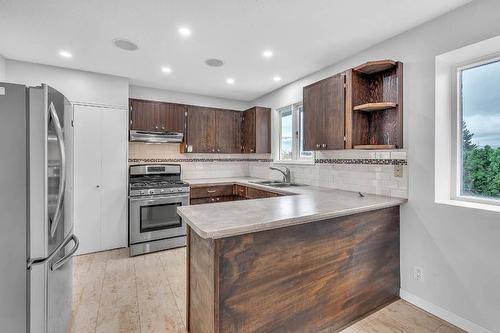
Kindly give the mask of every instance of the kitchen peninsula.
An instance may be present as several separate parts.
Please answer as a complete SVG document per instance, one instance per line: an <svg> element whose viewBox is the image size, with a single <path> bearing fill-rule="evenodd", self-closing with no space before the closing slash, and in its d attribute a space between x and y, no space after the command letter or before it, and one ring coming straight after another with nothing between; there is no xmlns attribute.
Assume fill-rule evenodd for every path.
<svg viewBox="0 0 500 333"><path fill-rule="evenodd" d="M407 200L311 186L289 187L285 190L255 184L248 178L199 180L190 182L190 186L230 184L280 192L281 196L260 199L235 201L179 207L178 212L188 226L187 281L187 328L192 333L245 332L301 332L336 331L346 326L398 298L400 285L399 236L399 206Z"/></svg>

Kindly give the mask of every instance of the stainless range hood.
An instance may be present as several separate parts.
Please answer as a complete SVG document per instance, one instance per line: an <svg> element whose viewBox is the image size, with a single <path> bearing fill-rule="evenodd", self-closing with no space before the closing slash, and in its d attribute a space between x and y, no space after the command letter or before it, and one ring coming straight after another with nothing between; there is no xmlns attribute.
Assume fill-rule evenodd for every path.
<svg viewBox="0 0 500 333"><path fill-rule="evenodd" d="M162 143L181 143L183 140L183 133L179 132L166 131L160 132L162 131L151 131L135 130L131 130L130 133L129 141L134 142L139 142Z"/></svg>

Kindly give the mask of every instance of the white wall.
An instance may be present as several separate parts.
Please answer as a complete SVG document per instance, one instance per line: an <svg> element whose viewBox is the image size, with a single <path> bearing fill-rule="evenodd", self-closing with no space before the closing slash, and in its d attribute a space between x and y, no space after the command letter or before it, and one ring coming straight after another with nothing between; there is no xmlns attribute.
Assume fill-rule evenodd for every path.
<svg viewBox="0 0 500 333"><path fill-rule="evenodd" d="M129 82L127 78L70 69L26 62L6 59L6 80L9 82L30 85L38 85L45 83L50 85L61 92L73 103L90 103L117 107L122 108L128 108L128 88Z"/></svg>
<svg viewBox="0 0 500 333"><path fill-rule="evenodd" d="M228 99L192 94L177 92L166 90L130 85L130 98L134 98L178 103L183 104L197 105L204 106L221 108L239 110L245 110L252 106L246 102Z"/></svg>
<svg viewBox="0 0 500 333"><path fill-rule="evenodd" d="M500 214L485 211L442 205L434 203L434 163L435 59L436 55L495 36L500 34L500 21L497 16L500 11L500 0L477 0L472 3L405 33L395 37L332 66L260 98L251 103L276 108L301 100L303 86L369 60L391 58L404 62L404 144L408 151L409 177L409 202L401 208L401 261L402 291L414 295L444 310L468 320L465 324L471 330L477 332L481 330L475 323L493 332L500 332ZM413 266L418 266L424 269L424 282L418 282L413 277Z"/></svg>
<svg viewBox="0 0 500 333"><path fill-rule="evenodd" d="M1 54L0 57L0 82L3 81L5 81L6 78L5 71L6 70L5 65L6 60L5 59Z"/></svg>

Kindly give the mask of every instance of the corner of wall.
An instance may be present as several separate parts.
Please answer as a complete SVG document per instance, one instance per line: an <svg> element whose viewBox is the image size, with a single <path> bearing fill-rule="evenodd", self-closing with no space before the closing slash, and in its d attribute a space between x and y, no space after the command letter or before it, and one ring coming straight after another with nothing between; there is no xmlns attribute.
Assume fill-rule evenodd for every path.
<svg viewBox="0 0 500 333"><path fill-rule="evenodd" d="M4 57L0 54L0 81L6 81L6 61Z"/></svg>

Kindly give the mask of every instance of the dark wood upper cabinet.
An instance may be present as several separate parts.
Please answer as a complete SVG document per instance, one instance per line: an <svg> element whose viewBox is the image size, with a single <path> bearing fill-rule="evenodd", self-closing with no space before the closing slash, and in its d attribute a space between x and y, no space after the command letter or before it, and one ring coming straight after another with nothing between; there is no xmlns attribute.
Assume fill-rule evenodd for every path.
<svg viewBox="0 0 500 333"><path fill-rule="evenodd" d="M245 111L244 110L242 129L242 144L244 153L271 153L271 109L262 107L254 107Z"/></svg>
<svg viewBox="0 0 500 333"><path fill-rule="evenodd" d="M187 109L186 105L181 104L161 102L141 100L139 99L129 99L130 115L130 129L135 130L162 131L171 131L185 133L185 113Z"/></svg>
<svg viewBox="0 0 500 333"><path fill-rule="evenodd" d="M348 134L348 148L367 149L380 149L403 148L403 63L390 60L381 60L379 61L371 61L356 67L349 72L351 88L350 95L352 95L352 108L347 109L346 119L350 126L351 130Z"/></svg>
<svg viewBox="0 0 500 333"><path fill-rule="evenodd" d="M403 148L403 63L391 60L371 61L344 72L304 87L303 92L304 127L304 150L365 149L382 149Z"/></svg>
<svg viewBox="0 0 500 333"><path fill-rule="evenodd" d="M216 151L216 110L212 108L196 106L188 106L187 117L187 131L186 144L192 146L192 152L212 153Z"/></svg>
<svg viewBox="0 0 500 333"><path fill-rule="evenodd" d="M187 120L187 137L186 144L192 146L192 152L207 153L241 153L241 132L242 112L238 111L196 106L189 106Z"/></svg>
<svg viewBox="0 0 500 333"><path fill-rule="evenodd" d="M223 153L241 153L242 146L241 143L242 115L242 111L220 110L215 111L216 117L215 133L216 137L216 152Z"/></svg>
<svg viewBox="0 0 500 333"><path fill-rule="evenodd" d="M191 146L189 151L195 153L271 153L271 109L262 107L254 107L244 112L240 111L162 102L133 99L129 99L130 113L130 130L166 131L184 132L184 145L181 147L182 151L188 151L185 146Z"/></svg>
<svg viewBox="0 0 500 333"><path fill-rule="evenodd" d="M336 75L304 87L303 92L304 132L304 150L325 150L344 149L345 125L345 108L346 104L345 97L345 73L341 73Z"/></svg>

